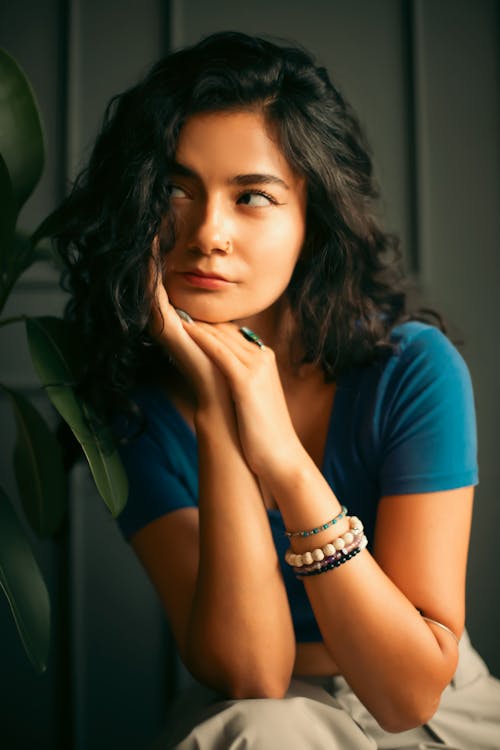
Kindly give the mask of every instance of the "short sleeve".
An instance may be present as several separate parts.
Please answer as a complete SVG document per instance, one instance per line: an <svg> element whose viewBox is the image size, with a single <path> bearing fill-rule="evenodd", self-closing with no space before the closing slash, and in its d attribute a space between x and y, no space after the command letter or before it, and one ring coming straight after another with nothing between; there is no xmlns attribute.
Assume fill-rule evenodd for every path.
<svg viewBox="0 0 500 750"><path fill-rule="evenodd" d="M380 438L381 458L379 479L381 495L439 491L477 484L478 479L476 423L473 392L469 371L463 358L446 336L436 328L416 325L408 340L400 340L400 352L393 356L385 376Z"/></svg>
<svg viewBox="0 0 500 750"><path fill-rule="evenodd" d="M127 476L129 486L127 504L116 520L124 536L129 538L137 531L152 521L179 508L197 506L197 466L195 436L189 434L189 429L172 407L165 408L166 404L148 403L145 409L143 400L142 406L146 419L146 428L137 436L127 441L120 449L120 454Z"/></svg>

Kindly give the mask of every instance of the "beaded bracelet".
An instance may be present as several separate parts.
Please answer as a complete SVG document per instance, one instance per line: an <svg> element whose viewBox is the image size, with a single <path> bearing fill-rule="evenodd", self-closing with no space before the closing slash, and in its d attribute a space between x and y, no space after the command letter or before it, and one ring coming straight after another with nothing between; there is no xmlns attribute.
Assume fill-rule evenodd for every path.
<svg viewBox="0 0 500 750"><path fill-rule="evenodd" d="M334 555L325 556L323 560L308 565L298 566L294 566L293 569L295 573L306 573L310 571L318 570L340 559L345 556L360 545L363 539L363 531L355 535L353 542L339 551L336 551Z"/></svg>
<svg viewBox="0 0 500 750"><path fill-rule="evenodd" d="M362 535L363 531L362 529L353 533L346 533L342 548L336 550L334 543L330 543L322 548L298 555L292 553L285 557L286 562L293 568L301 569L305 569L309 566L320 565L324 560L331 561L350 551L350 549L356 546Z"/></svg>
<svg viewBox="0 0 500 750"><path fill-rule="evenodd" d="M347 554L343 554L337 559L326 565L323 565L321 568L307 572L303 572L300 568L296 570L296 578L299 580L324 573L335 568L339 567L361 552L367 545L367 540L366 536L363 536L360 544L352 549Z"/></svg>
<svg viewBox="0 0 500 750"><path fill-rule="evenodd" d="M285 535L289 538L294 537L306 537L317 534L321 531L325 530L334 525L339 521L346 516L347 512L347 508L342 505L340 513L328 522L310 530L306 531L294 531L296 532L285 531Z"/></svg>
<svg viewBox="0 0 500 750"><path fill-rule="evenodd" d="M293 566L294 572L298 573L307 572L311 570L317 570L328 564L337 560L346 555L360 544L362 537L362 531L358 534L354 535L354 539L352 543L331 555L326 555L322 560L308 564L304 564L300 566Z"/></svg>
<svg viewBox="0 0 500 750"><path fill-rule="evenodd" d="M293 567L299 567L321 561L327 556L331 556L340 551L345 547L353 543L356 536L360 536L363 530L363 526L361 522L356 516L349 517L350 532L348 531L321 547L301 554L295 553L290 547L285 554L285 561Z"/></svg>

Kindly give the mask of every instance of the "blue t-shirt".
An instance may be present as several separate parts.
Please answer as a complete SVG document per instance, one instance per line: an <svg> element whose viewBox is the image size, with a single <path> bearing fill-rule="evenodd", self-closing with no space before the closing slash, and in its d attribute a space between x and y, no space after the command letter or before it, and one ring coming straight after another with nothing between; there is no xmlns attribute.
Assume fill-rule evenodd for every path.
<svg viewBox="0 0 500 750"><path fill-rule="evenodd" d="M468 370L464 360L444 334L430 325L413 321L404 323L393 329L391 338L396 347L379 361L344 372L338 379L326 442L322 471L340 503L347 506L350 514L361 517L369 540L373 537L377 505L382 496L440 491L476 484L478 480L476 432L473 392ZM126 537L160 516L179 508L196 506L198 493L196 436L162 390L145 386L137 392L136 400L147 417L147 430L120 450L130 483L128 503L117 521ZM304 588L284 561L284 554L289 545L280 512L273 508L268 514L290 604L297 642L323 640Z"/></svg>

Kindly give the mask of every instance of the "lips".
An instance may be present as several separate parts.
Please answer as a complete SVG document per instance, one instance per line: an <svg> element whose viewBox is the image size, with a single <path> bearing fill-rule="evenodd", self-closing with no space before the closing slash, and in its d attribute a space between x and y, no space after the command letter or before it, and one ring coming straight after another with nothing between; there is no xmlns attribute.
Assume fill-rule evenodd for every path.
<svg viewBox="0 0 500 750"><path fill-rule="evenodd" d="M228 279L220 274L212 272L207 272L194 268L196 269L191 269L182 273L197 276L205 278L209 278L218 279L224 281L228 281Z"/></svg>
<svg viewBox="0 0 500 750"><path fill-rule="evenodd" d="M191 286L206 289L221 289L234 283L219 274L206 272L199 269L192 269L192 270L181 272L181 276L188 285Z"/></svg>

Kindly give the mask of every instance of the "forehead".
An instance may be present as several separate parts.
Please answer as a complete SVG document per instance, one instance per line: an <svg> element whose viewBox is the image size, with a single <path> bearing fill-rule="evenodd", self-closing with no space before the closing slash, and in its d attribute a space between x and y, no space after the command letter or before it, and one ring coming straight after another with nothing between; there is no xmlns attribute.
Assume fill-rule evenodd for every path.
<svg viewBox="0 0 500 750"><path fill-rule="evenodd" d="M299 185L304 180L295 173L284 156L272 131L262 114L258 112L239 111L194 114L188 119L180 131L176 153L176 161L201 174L205 171L219 174L229 177L235 174L271 173L294 185Z"/></svg>

